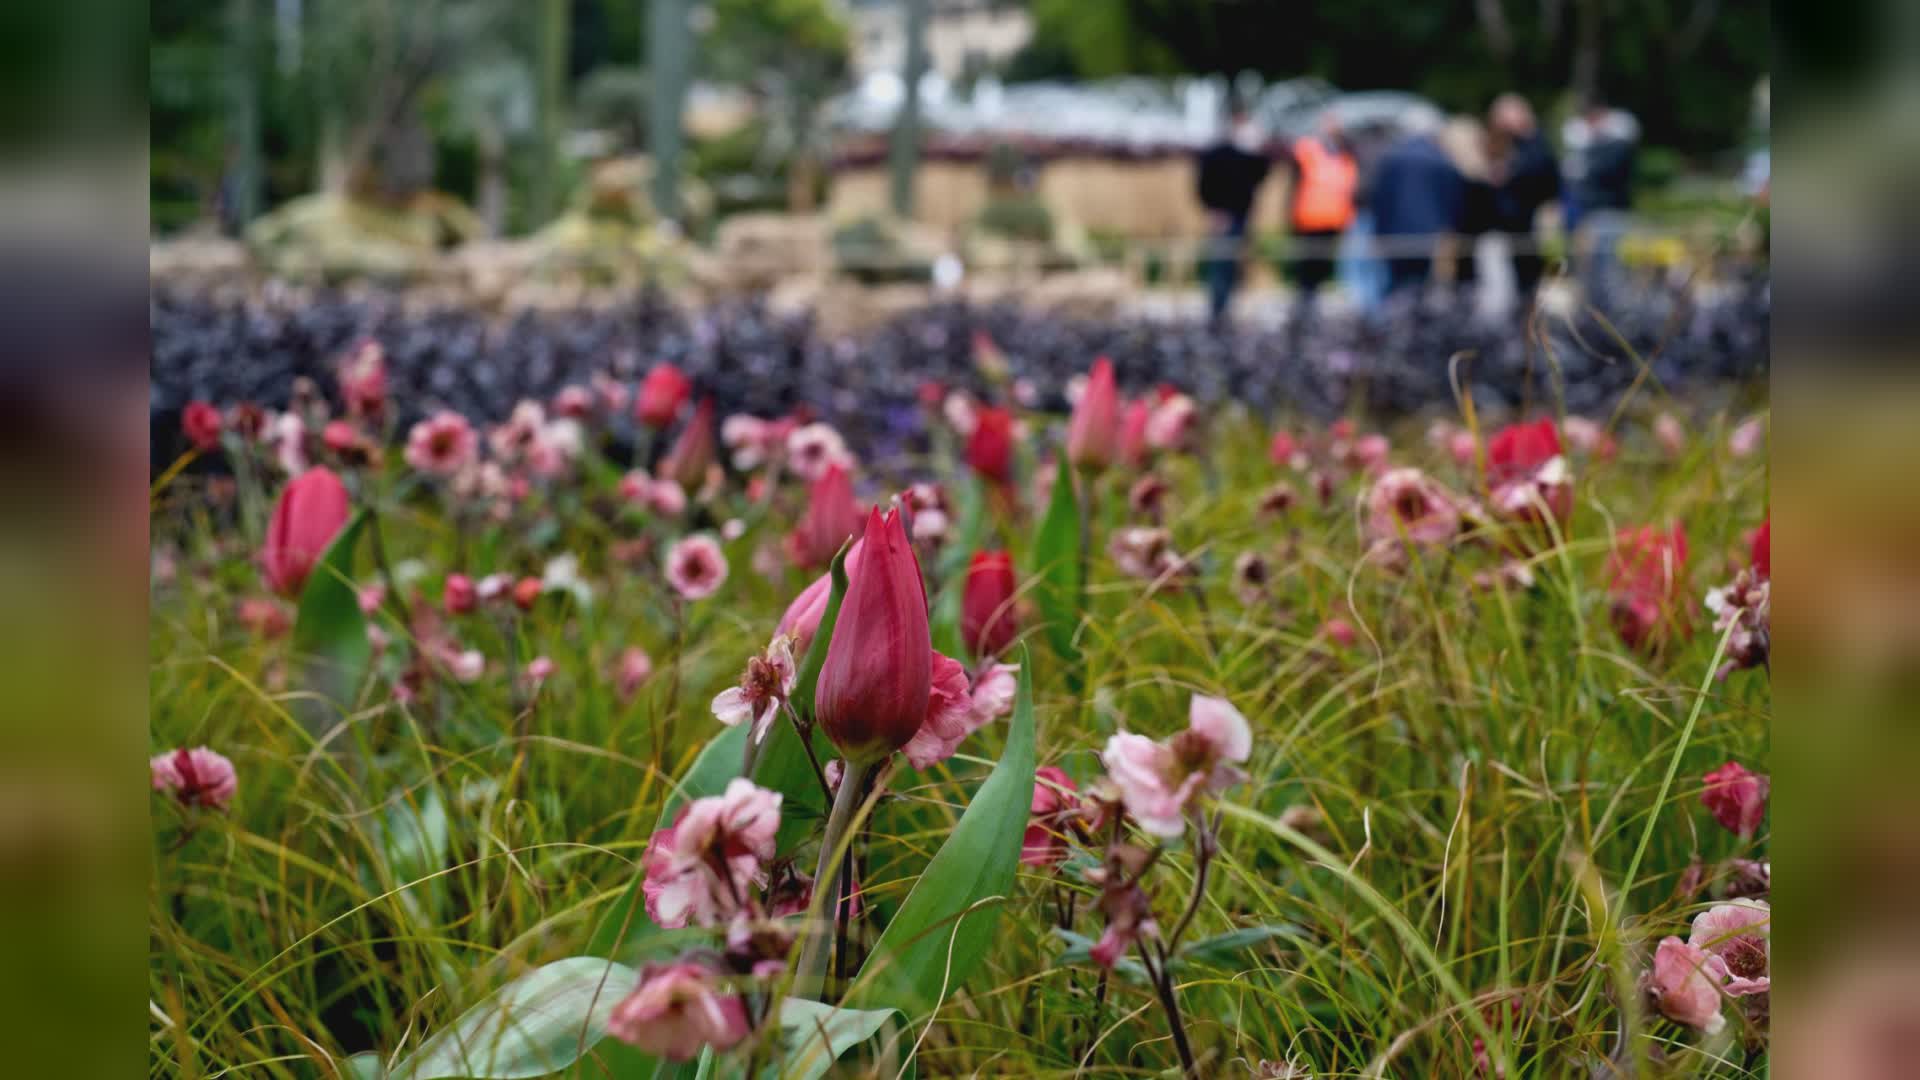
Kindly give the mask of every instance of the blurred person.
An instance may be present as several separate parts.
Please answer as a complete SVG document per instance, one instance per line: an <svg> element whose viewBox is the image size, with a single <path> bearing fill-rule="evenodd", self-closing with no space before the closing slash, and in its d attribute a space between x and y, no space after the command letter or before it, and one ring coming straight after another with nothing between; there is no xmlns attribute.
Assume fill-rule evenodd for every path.
<svg viewBox="0 0 1920 1080"><path fill-rule="evenodd" d="M1208 290L1210 318L1216 327L1222 324L1239 280L1246 233L1253 201L1272 164L1262 152L1262 141L1244 104L1236 99L1229 105L1228 122L1219 139L1200 153L1197 160L1197 197L1207 212L1206 254L1202 266Z"/></svg>
<svg viewBox="0 0 1920 1080"><path fill-rule="evenodd" d="M1550 143L1541 131L1531 105L1517 93L1500 94L1490 106L1488 121L1493 150L1494 227L1509 238L1515 285L1522 300L1532 297L1545 267L1535 233L1535 221L1541 207L1560 197L1561 173Z"/></svg>
<svg viewBox="0 0 1920 1080"><path fill-rule="evenodd" d="M1476 121L1467 117L1456 117L1446 122L1439 135L1440 145L1462 178L1463 194L1458 213L1449 230L1453 234L1452 255L1452 280L1455 284L1478 282L1481 277L1477 265L1478 239L1493 229L1495 221L1495 192L1492 180L1487 131Z"/></svg>
<svg viewBox="0 0 1920 1080"><path fill-rule="evenodd" d="M1310 314L1317 289L1333 276L1339 239L1354 221L1359 164L1338 118L1330 108L1322 114L1319 133L1296 139L1283 166L1291 173L1292 185L1289 211L1290 247L1297 246L1299 252L1290 259L1291 276L1300 293L1301 315Z"/></svg>
<svg viewBox="0 0 1920 1080"><path fill-rule="evenodd" d="M1610 272L1615 248L1628 226L1639 134L1638 120L1626 112L1608 107L1603 97L1596 94L1588 97L1579 113L1566 122L1561 136L1565 152L1566 203L1568 230L1584 253L1580 276L1591 282Z"/></svg>
<svg viewBox="0 0 1920 1080"><path fill-rule="evenodd" d="M1435 241L1462 219L1466 197L1466 182L1439 142L1442 120L1438 113L1422 109L1412 113L1404 124L1404 134L1382 156L1367 199L1379 243L1386 256L1389 293L1424 286L1431 276Z"/></svg>

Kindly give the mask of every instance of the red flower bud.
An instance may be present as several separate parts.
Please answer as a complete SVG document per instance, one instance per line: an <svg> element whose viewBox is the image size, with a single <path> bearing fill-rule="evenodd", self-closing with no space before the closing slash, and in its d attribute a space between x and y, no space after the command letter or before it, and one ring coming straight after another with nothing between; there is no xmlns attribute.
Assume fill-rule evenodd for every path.
<svg viewBox="0 0 1920 1080"><path fill-rule="evenodd" d="M469 613L476 608L478 601L478 593L474 582L467 574L453 573L446 578L443 591L443 602L448 615L460 615Z"/></svg>
<svg viewBox="0 0 1920 1080"><path fill-rule="evenodd" d="M511 594L514 603L521 611L531 611L538 599L543 587L541 579L528 576L520 579L513 587Z"/></svg>
<svg viewBox="0 0 1920 1080"><path fill-rule="evenodd" d="M1752 565L1761 576L1770 578L1770 515L1753 534L1750 548Z"/></svg>
<svg viewBox="0 0 1920 1080"><path fill-rule="evenodd" d="M863 539L863 555L857 571L853 572L818 681L815 704L817 720L847 760L855 763L883 757L910 742L927 718L932 682L932 651L925 590L918 563L898 510L884 515L876 508L869 512Z"/></svg>
<svg viewBox="0 0 1920 1080"><path fill-rule="evenodd" d="M709 468L715 460L714 403L711 397L701 399L693 417L682 431L665 458L661 460L657 473L659 478L674 480L690 495L700 490L706 481Z"/></svg>
<svg viewBox="0 0 1920 1080"><path fill-rule="evenodd" d="M337 475L326 467L314 467L290 482L281 494L270 521L261 557L268 586L287 597L298 597L312 569L347 520L351 509L347 490Z"/></svg>
<svg viewBox="0 0 1920 1080"><path fill-rule="evenodd" d="M1006 409L997 407L983 407L977 413L975 426L966 448L966 458L970 467L990 482L1003 486L1011 483L1013 450L1012 415Z"/></svg>
<svg viewBox="0 0 1920 1080"><path fill-rule="evenodd" d="M1614 626L1624 643L1635 650L1656 651L1669 640L1683 638L1691 631L1685 601L1685 574L1688 552L1684 527L1677 522L1669 532L1652 525L1619 530L1608 564L1608 589Z"/></svg>
<svg viewBox="0 0 1920 1080"><path fill-rule="evenodd" d="M690 395L692 383L676 365L665 361L654 365L643 380L636 397L634 415L643 424L658 429L663 428L670 424Z"/></svg>
<svg viewBox="0 0 1920 1080"><path fill-rule="evenodd" d="M862 524L861 509L855 500L850 479L845 469L838 464L830 464L810 486L808 507L796 529L787 539L788 556L796 567L806 570L826 566L841 546Z"/></svg>
<svg viewBox="0 0 1920 1080"><path fill-rule="evenodd" d="M997 655L1011 643L1019 630L1013 604L1017 583L1011 556L1004 550L974 552L970 562L963 592L961 629L963 638L975 660Z"/></svg>
<svg viewBox="0 0 1920 1080"><path fill-rule="evenodd" d="M1487 450L1487 469L1490 482L1496 484L1528 478L1553 458L1562 454L1562 447L1556 425L1551 419L1542 419L1532 423L1512 424L1501 429L1489 440Z"/></svg>
<svg viewBox="0 0 1920 1080"><path fill-rule="evenodd" d="M223 424L219 410L207 402L196 399L184 407L182 414L182 427L184 433L197 449L203 452L209 452L218 448Z"/></svg>
<svg viewBox="0 0 1920 1080"><path fill-rule="evenodd" d="M1096 360L1087 383L1070 419L1067 443L1069 461L1078 468L1093 471L1102 470L1112 464L1119 452L1120 408L1112 362L1103 356Z"/></svg>

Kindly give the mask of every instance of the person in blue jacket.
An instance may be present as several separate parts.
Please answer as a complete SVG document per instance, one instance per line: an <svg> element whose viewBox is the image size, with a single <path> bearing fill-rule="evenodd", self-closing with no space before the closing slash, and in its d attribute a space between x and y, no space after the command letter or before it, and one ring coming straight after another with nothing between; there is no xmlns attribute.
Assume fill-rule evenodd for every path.
<svg viewBox="0 0 1920 1080"><path fill-rule="evenodd" d="M1386 256L1389 292L1424 286L1431 276L1435 246L1440 236L1456 231L1465 212L1466 182L1437 139L1442 119L1437 113L1419 110L1408 119L1403 136L1388 149L1378 164L1368 199L1375 233Z"/></svg>

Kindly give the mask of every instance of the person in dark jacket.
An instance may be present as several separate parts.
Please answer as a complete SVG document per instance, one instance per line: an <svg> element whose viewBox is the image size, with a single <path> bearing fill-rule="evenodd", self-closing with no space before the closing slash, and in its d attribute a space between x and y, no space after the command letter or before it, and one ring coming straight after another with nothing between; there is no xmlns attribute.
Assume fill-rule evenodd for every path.
<svg viewBox="0 0 1920 1080"><path fill-rule="evenodd" d="M1197 159L1197 198L1208 213L1207 254L1201 266L1208 289L1210 317L1217 326L1223 321L1240 277L1240 264L1253 201L1271 166L1245 108L1237 103L1231 106L1228 125L1221 138L1201 152Z"/></svg>
<svg viewBox="0 0 1920 1080"><path fill-rule="evenodd" d="M1387 259L1389 292L1425 285L1431 275L1435 243L1440 235L1451 233L1464 216L1466 193L1465 181L1437 139L1441 118L1423 111L1410 118L1404 135L1381 157L1369 193L1369 206L1374 219L1375 233Z"/></svg>
<svg viewBox="0 0 1920 1080"><path fill-rule="evenodd" d="M1628 228L1639 133L1638 123L1629 113L1608 108L1602 99L1595 97L1563 129L1568 190L1569 228L1579 232L1580 246L1586 253L1581 275L1591 283L1604 276L1612 264L1615 247Z"/></svg>
<svg viewBox="0 0 1920 1080"><path fill-rule="evenodd" d="M1540 208L1561 196L1561 175L1551 145L1541 132L1529 103L1517 94L1503 94L1494 101L1489 111L1489 127L1497 149L1493 170L1495 228L1509 236L1517 289L1522 300L1532 295L1542 275L1545 263L1539 253L1533 225Z"/></svg>

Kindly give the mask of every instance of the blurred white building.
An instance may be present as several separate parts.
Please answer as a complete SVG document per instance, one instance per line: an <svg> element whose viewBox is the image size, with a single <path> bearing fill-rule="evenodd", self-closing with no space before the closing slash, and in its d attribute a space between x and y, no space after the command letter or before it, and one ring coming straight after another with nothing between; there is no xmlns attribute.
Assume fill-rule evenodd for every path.
<svg viewBox="0 0 1920 1080"><path fill-rule="evenodd" d="M1033 34L1033 21L1024 4L1002 0L929 0L927 43L930 69L951 83L1004 62L1027 44ZM905 65L905 0L845 0L852 33L852 68L857 78L879 72L900 73Z"/></svg>

